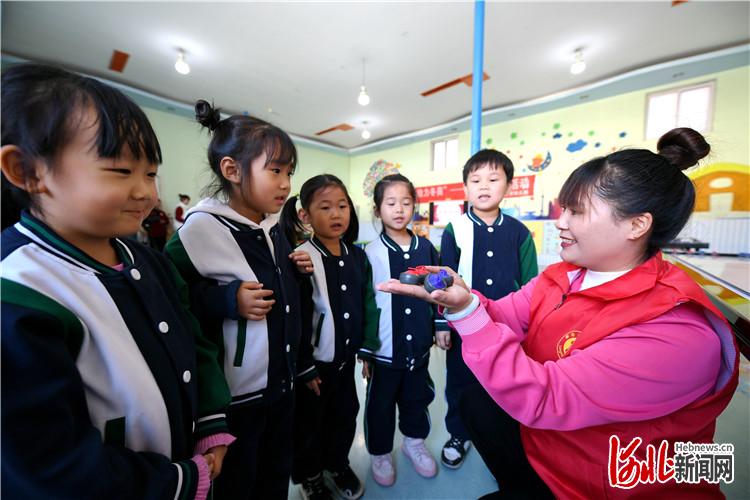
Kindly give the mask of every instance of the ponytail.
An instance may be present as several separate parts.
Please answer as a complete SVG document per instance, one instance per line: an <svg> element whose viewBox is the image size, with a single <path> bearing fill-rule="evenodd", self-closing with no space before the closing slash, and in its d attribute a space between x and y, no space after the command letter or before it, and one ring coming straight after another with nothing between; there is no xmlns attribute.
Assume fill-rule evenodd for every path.
<svg viewBox="0 0 750 500"><path fill-rule="evenodd" d="M294 195L287 200L281 212L279 222L281 230L293 248L298 247L298 234L303 233L306 229L299 217L296 207L298 196Z"/></svg>
<svg viewBox="0 0 750 500"><path fill-rule="evenodd" d="M343 241L351 246L358 239L359 231L359 223L357 214L353 203L347 191L344 189L350 209L350 216L349 225L346 232L341 237Z"/></svg>

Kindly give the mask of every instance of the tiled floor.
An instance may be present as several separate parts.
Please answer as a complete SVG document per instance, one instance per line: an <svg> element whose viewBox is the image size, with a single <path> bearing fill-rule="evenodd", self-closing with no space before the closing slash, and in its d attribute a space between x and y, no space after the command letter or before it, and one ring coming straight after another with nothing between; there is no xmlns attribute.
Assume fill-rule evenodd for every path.
<svg viewBox="0 0 750 500"><path fill-rule="evenodd" d="M425 479L417 475L407 458L399 450L402 438L398 430L394 439L394 456L397 472L396 484L386 489L375 483L369 471L369 456L365 447L362 423L365 383L359 379L358 388L361 406L356 437L350 455L351 467L365 482L365 499L473 499L497 489L495 481L474 449L470 451L464 465L457 471L440 466L436 478ZM721 487L729 500L750 500L750 435L750 363L743 358L740 385L730 405L720 418L717 426L716 443L733 443L735 447L735 482ZM435 458L439 461L439 453L448 436L443 421L446 405L443 395L445 384L445 352L433 347L429 368L436 387L436 397L430 408L432 427L427 443ZM297 486L290 485L289 500L301 498Z"/></svg>

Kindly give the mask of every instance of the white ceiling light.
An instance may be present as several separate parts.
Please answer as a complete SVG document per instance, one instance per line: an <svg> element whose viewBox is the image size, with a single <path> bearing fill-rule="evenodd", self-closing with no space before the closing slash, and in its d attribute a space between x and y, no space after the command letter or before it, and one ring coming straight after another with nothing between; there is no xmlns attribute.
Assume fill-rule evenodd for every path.
<svg viewBox="0 0 750 500"><path fill-rule="evenodd" d="M357 100L359 104L363 106L367 106L370 102L370 97L367 92L365 84L365 59L362 60L363 66L363 71L362 84L360 88L360 92Z"/></svg>
<svg viewBox="0 0 750 500"><path fill-rule="evenodd" d="M174 66L175 70L179 73L183 75L187 75L190 71L190 67L185 59L185 53L183 49L178 49L178 56Z"/></svg>
<svg viewBox="0 0 750 500"><path fill-rule="evenodd" d="M575 75L582 73L586 68L586 64L583 59L582 48L577 48L574 53L574 61L570 68L570 72Z"/></svg>
<svg viewBox="0 0 750 500"><path fill-rule="evenodd" d="M363 121L362 123L363 125L363 129L361 133L362 140L363 139L369 139L371 136L371 134L367 127L368 123L367 121Z"/></svg>

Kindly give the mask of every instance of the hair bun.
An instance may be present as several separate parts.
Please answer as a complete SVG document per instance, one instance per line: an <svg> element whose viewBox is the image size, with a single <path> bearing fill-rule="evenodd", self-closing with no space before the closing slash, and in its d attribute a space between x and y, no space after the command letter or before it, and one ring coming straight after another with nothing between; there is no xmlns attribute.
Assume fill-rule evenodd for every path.
<svg viewBox="0 0 750 500"><path fill-rule="evenodd" d="M665 133L659 140L657 144L658 153L662 156L666 158L668 162L681 170L684 170L695 165L698 161L706 156L710 151L710 146L706 141L702 134L690 128L675 128Z"/></svg>
<svg viewBox="0 0 750 500"><path fill-rule="evenodd" d="M196 120L203 126L212 131L217 129L221 120L220 112L218 108L215 108L205 100L198 100L195 105L195 112Z"/></svg>

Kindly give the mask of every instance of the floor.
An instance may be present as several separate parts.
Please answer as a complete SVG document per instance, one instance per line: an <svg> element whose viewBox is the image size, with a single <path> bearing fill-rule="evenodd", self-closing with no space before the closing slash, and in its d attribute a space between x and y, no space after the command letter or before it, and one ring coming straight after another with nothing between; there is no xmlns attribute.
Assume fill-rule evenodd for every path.
<svg viewBox="0 0 750 500"><path fill-rule="evenodd" d="M351 467L365 483L365 499L473 499L497 489L495 481L474 449L470 451L464 464L459 470L451 470L441 466L436 477L427 480L416 474L409 461L399 450L402 437L398 430L394 440L394 458L397 476L395 485L386 488L375 483L369 471L369 456L365 447L362 423L365 383L359 378L358 389L361 405L356 436L350 455ZM750 362L743 358L741 368L741 381L734 398L719 420L715 439L717 443L733 443L735 447L735 481L722 486L722 490L729 500L750 500ZM441 447L448 438L443 419L447 407L442 393L445 386L445 351L433 347L429 368L436 387L436 397L430 408L432 428L426 444L438 462ZM298 487L290 484L289 499L297 500L301 498Z"/></svg>

